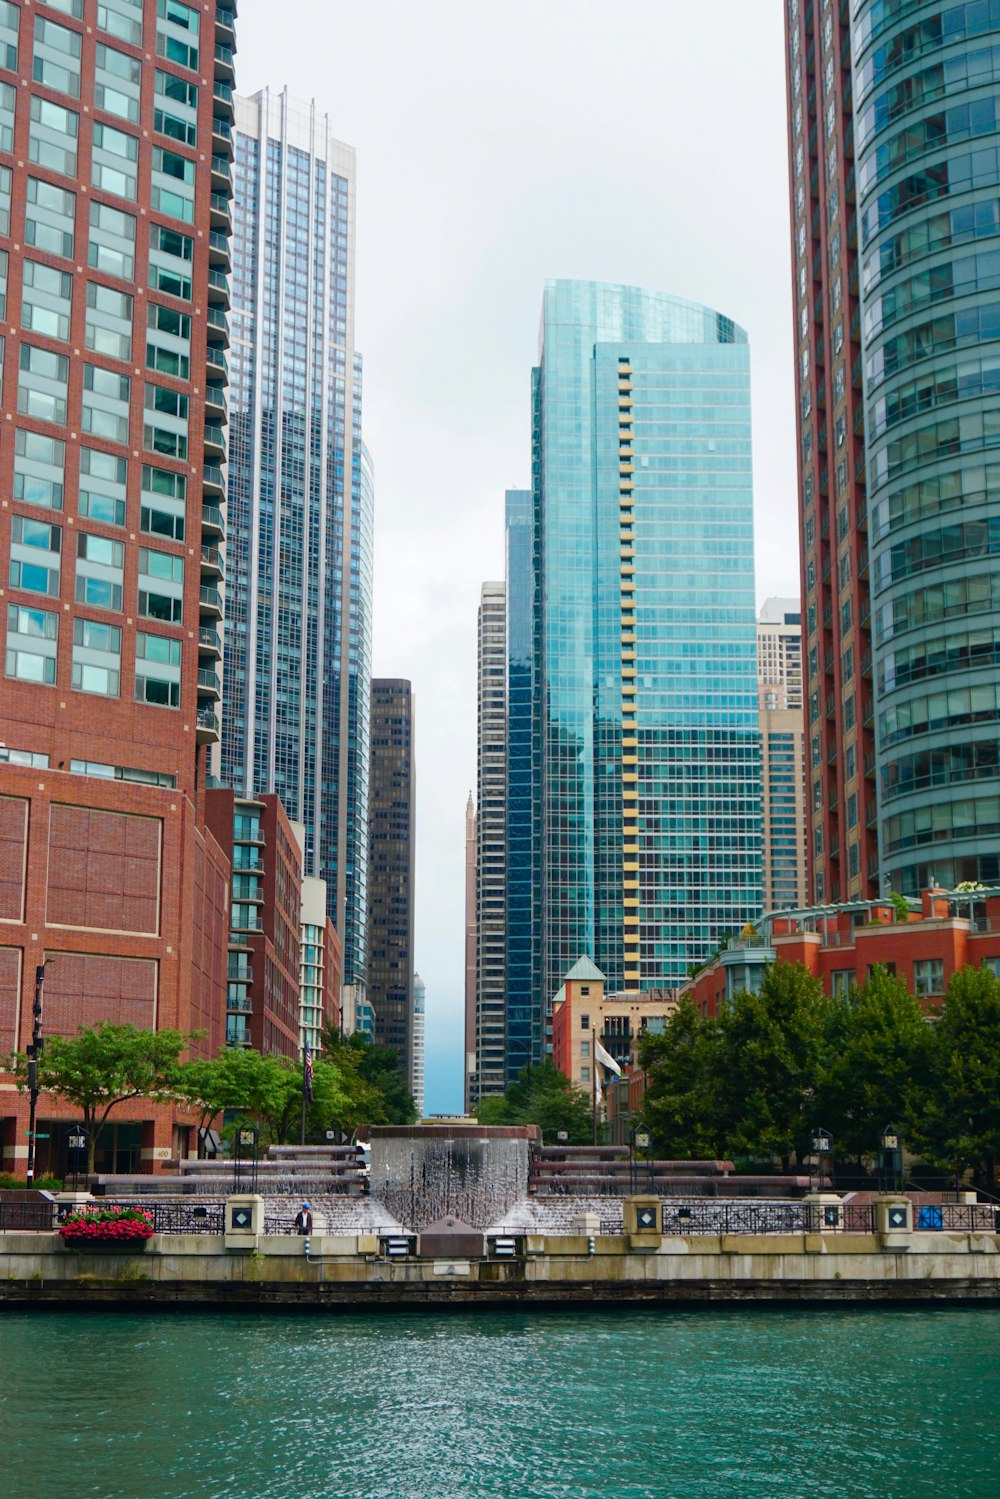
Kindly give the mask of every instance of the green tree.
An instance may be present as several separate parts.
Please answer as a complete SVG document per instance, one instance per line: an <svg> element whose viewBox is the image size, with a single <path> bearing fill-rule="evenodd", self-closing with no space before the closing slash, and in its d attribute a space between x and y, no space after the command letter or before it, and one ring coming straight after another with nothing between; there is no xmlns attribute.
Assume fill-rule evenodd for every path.
<svg viewBox="0 0 1000 1499"><path fill-rule="evenodd" d="M933 1027L932 1056L933 1085L928 1097L921 1143L930 1158L960 1174L971 1167L976 1185L991 1192L996 1190L997 1167L1000 1156L1000 978L985 968L965 967L954 974L948 986L940 1017Z"/></svg>
<svg viewBox="0 0 1000 1499"><path fill-rule="evenodd" d="M678 1159L716 1158L722 1149L723 1127L720 1115L721 1053L721 1030L718 1021L701 1016L690 996L683 997L662 1034L645 1034L640 1043L639 1061L647 1071L647 1087L641 1114L654 1138L656 1153Z"/></svg>
<svg viewBox="0 0 1000 1499"><path fill-rule="evenodd" d="M903 982L877 966L865 987L852 989L846 1004L828 1003L825 1055L817 1087L816 1118L833 1133L838 1157L860 1163L877 1151L880 1132L890 1122L908 1138L912 1137L924 1107L929 1074L932 1034L919 1004Z"/></svg>
<svg viewBox="0 0 1000 1499"><path fill-rule="evenodd" d="M481 1099L477 1111L478 1122L489 1125L511 1125L536 1124L541 1128L544 1142L553 1143L558 1133L565 1132L569 1143L578 1145L590 1143L593 1129L592 1100L547 1058L541 1065L525 1067L517 1080L503 1094Z"/></svg>
<svg viewBox="0 0 1000 1499"><path fill-rule="evenodd" d="M350 1131L362 1123L408 1125L417 1121L416 1104L408 1088L405 1072L395 1052L390 1048L374 1044L369 1038L357 1033L343 1039L335 1028L328 1025L323 1032L321 1042L323 1055L344 1069L351 1080L349 1087L349 1106L345 1115L351 1119Z"/></svg>
<svg viewBox="0 0 1000 1499"><path fill-rule="evenodd" d="M80 1027L75 1037L48 1037L37 1068L39 1090L61 1097L79 1109L89 1136L88 1172L93 1173L97 1143L106 1120L118 1105L139 1098L165 1102L175 1096L174 1081L180 1054L204 1033L185 1033L171 1029L155 1031L104 1022L93 1028ZM28 1058L18 1053L7 1061L4 1068L14 1074L19 1090L26 1091L28 1084Z"/></svg>
<svg viewBox="0 0 1000 1499"><path fill-rule="evenodd" d="M758 992L736 994L720 1015L720 1122L729 1152L778 1156L787 1171L793 1156L798 1160L808 1153L815 1116L814 1095L820 1068L828 1003L821 985L802 965L779 962L767 967Z"/></svg>

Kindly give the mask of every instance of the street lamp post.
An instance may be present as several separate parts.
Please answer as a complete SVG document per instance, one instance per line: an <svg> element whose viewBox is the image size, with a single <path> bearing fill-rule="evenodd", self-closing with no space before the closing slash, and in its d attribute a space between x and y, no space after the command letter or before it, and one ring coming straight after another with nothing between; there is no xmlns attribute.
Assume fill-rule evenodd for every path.
<svg viewBox="0 0 1000 1499"><path fill-rule="evenodd" d="M28 1150L26 1184L29 1189L33 1186L35 1170L36 1136L36 1116L39 1091L37 1077L38 1060L44 1045L42 1033L43 991L46 966L55 960L48 958L36 967L33 1009L32 1040L27 1049L28 1064L29 1110Z"/></svg>

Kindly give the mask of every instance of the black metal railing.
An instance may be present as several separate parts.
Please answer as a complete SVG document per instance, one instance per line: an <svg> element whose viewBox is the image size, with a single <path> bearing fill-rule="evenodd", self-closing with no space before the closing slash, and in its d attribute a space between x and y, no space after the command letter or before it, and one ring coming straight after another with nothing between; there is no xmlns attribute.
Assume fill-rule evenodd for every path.
<svg viewBox="0 0 1000 1499"><path fill-rule="evenodd" d="M984 1232L1000 1232L1000 1207L991 1203L914 1204L914 1229L921 1231Z"/></svg>
<svg viewBox="0 0 1000 1499"><path fill-rule="evenodd" d="M54 1226L54 1217L53 1204L46 1202L12 1203L0 1202L0 1232L26 1231L31 1232L50 1232Z"/></svg>
<svg viewBox="0 0 1000 1499"><path fill-rule="evenodd" d="M101 1207L125 1207L134 1208L152 1215L154 1232L166 1234L221 1234L225 1233L224 1207L222 1203L194 1203L158 1202L154 1200L130 1201L103 1198L99 1201Z"/></svg>

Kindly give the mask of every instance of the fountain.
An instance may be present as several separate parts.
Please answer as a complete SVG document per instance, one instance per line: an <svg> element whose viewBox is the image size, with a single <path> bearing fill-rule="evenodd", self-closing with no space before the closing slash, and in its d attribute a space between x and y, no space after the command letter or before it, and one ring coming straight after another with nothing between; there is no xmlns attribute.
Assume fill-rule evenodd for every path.
<svg viewBox="0 0 1000 1499"><path fill-rule="evenodd" d="M415 1232L450 1216L481 1231L487 1229L527 1195L530 1147L541 1139L537 1126L440 1125L372 1127L370 1193L400 1222Z"/></svg>

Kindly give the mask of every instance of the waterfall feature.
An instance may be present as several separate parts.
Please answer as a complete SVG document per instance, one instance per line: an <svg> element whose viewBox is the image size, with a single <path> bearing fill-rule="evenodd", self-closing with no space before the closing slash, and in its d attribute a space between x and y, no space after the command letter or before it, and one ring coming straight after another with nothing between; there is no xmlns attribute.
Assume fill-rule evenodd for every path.
<svg viewBox="0 0 1000 1499"><path fill-rule="evenodd" d="M450 1214L476 1229L485 1230L527 1195L530 1143L538 1134L532 1127L509 1127L432 1125L409 1127L376 1127L371 1130L371 1192L398 1221L414 1232Z"/></svg>

